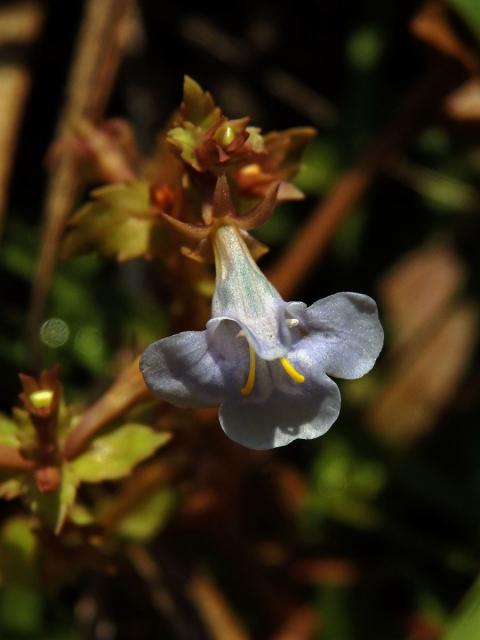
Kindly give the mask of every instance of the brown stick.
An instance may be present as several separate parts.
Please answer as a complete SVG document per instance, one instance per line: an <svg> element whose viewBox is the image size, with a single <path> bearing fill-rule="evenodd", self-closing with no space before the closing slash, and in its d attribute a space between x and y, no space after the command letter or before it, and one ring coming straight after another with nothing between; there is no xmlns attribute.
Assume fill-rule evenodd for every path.
<svg viewBox="0 0 480 640"><path fill-rule="evenodd" d="M198 631L195 624L191 621L188 615L175 596L167 578L158 561L146 547L139 544L132 544L127 549L127 555L132 565L148 587L150 595L151 603L156 611L166 620L172 631L172 636L180 640L186 640L199 637Z"/></svg>
<svg viewBox="0 0 480 640"><path fill-rule="evenodd" d="M88 0L79 36L66 92L66 100L58 129L59 137L68 131L71 122L82 117L95 121L99 119L104 111L121 60L127 45L127 24L136 0ZM67 215L73 206L80 186L76 160L72 152L67 149L61 154L51 172L45 204L45 216L40 253L33 288L29 319L31 344L36 348L38 328L41 322L55 264L60 240Z"/></svg>
<svg viewBox="0 0 480 640"><path fill-rule="evenodd" d="M208 632L211 640L223 640L227 638L230 640L248 640L250 635L229 602L211 578L203 572L198 571L190 578L188 590L190 597L193 601Z"/></svg>
<svg viewBox="0 0 480 640"><path fill-rule="evenodd" d="M65 444L63 454L66 459L73 459L82 451L92 436L103 427L122 415L136 404L149 399L150 393L146 387L139 369L139 363L137 358L129 367L122 372L114 383L102 397L85 412L80 422L68 437Z"/></svg>
<svg viewBox="0 0 480 640"><path fill-rule="evenodd" d="M273 635L272 640L311 640L316 637L315 632L319 625L318 617L313 607L306 605L300 605L290 611L282 625Z"/></svg>
<svg viewBox="0 0 480 640"><path fill-rule="evenodd" d="M163 462L157 460L139 468L125 480L121 489L113 503L102 516L101 523L106 533L114 530L122 520L146 498L161 486L170 487L177 474L177 470Z"/></svg>
<svg viewBox="0 0 480 640"><path fill-rule="evenodd" d="M10 177L14 158L17 136L21 121L24 107L31 85L31 79L30 72L26 65L26 56L21 54L18 60L2 63L0 67L0 234L3 228ZM11 45L24 47L27 54L28 49L37 38L41 29L44 15L41 6L35 1L28 1L9 5L0 9L0 45L7 46Z"/></svg>
<svg viewBox="0 0 480 640"><path fill-rule="evenodd" d="M0 468L6 469L25 470L33 469L33 462L23 457L18 449L5 445L0 445Z"/></svg>
<svg viewBox="0 0 480 640"><path fill-rule="evenodd" d="M445 89L445 82L450 78L443 64L438 63L434 71L420 82L407 97L403 106L393 120L368 148L357 165L343 174L326 198L317 206L279 260L268 273L268 277L284 297L288 299L318 260L342 222L352 211L354 205L360 201L382 168L399 150L415 131L426 104L435 98L438 92Z"/></svg>

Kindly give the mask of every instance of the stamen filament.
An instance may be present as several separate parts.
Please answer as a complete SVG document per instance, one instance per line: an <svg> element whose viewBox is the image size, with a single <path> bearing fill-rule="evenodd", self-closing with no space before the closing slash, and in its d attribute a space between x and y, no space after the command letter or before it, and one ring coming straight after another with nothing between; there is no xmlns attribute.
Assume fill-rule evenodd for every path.
<svg viewBox="0 0 480 640"><path fill-rule="evenodd" d="M256 364L256 357L255 352L251 345L248 343L249 351L249 370L247 379L245 384L241 391L242 396L248 396L252 392L254 385L255 380Z"/></svg>
<svg viewBox="0 0 480 640"><path fill-rule="evenodd" d="M299 383L303 383L305 380L305 376L298 372L289 361L286 357L281 357L280 361L283 367L286 372L295 382Z"/></svg>

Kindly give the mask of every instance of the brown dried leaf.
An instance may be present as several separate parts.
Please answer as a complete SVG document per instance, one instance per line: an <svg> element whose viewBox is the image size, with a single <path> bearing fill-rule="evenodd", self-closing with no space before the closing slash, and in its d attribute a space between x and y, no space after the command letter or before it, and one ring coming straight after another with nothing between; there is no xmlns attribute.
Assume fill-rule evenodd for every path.
<svg viewBox="0 0 480 640"><path fill-rule="evenodd" d="M126 369L121 372L117 379L101 398L86 410L79 422L66 440L63 453L66 459L73 459L85 447L88 442L100 429L126 413L132 407L150 398L150 393L146 387L139 369L139 362L136 358Z"/></svg>
<svg viewBox="0 0 480 640"><path fill-rule="evenodd" d="M464 303L445 314L438 323L423 335L422 341L412 345L398 357L395 366L369 412L368 418L372 429L387 439L399 442L409 442L422 436L430 431L443 410L452 400L467 366L478 336L478 311L472 304Z"/></svg>
<svg viewBox="0 0 480 640"><path fill-rule="evenodd" d="M448 96L445 102L445 109L447 113L451 118L462 121L475 122L480 121L480 78L474 77L462 85Z"/></svg>
<svg viewBox="0 0 480 640"><path fill-rule="evenodd" d="M411 21L410 28L413 34L418 38L424 41L444 54L454 58L461 62L465 67L473 71L478 68L478 61L475 55L461 40L457 35L449 21L449 17L447 8L437 0L427 0L420 8Z"/></svg>
<svg viewBox="0 0 480 640"><path fill-rule="evenodd" d="M393 336L390 344L397 348L410 340L415 334L435 320L446 306L452 297L460 288L465 278L465 267L452 248L444 242L437 242L416 250L404 256L380 282L379 291L382 303L389 316L393 331Z"/></svg>

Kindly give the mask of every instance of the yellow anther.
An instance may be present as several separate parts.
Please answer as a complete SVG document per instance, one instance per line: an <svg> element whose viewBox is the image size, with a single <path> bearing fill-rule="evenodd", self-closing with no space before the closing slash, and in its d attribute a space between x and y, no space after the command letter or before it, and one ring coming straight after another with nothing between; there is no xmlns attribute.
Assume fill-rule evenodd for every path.
<svg viewBox="0 0 480 640"><path fill-rule="evenodd" d="M244 386L241 390L241 394L244 396L248 396L252 392L254 385L255 381L256 363L256 358L254 350L249 343L249 370L246 382Z"/></svg>
<svg viewBox="0 0 480 640"><path fill-rule="evenodd" d="M261 169L260 165L256 164L257 163L253 163L246 166L241 169L241 174L245 176L252 176L257 175L260 173Z"/></svg>
<svg viewBox="0 0 480 640"><path fill-rule="evenodd" d="M46 389L44 390L38 390L31 393L29 397L31 404L37 409L42 409L49 408L52 404L54 393L52 390Z"/></svg>
<svg viewBox="0 0 480 640"><path fill-rule="evenodd" d="M211 224L213 219L213 209L211 204L205 203L204 203L202 207L202 211L201 213L203 222L207 225L207 226Z"/></svg>
<svg viewBox="0 0 480 640"><path fill-rule="evenodd" d="M303 383L305 380L305 376L298 372L289 361L286 357L281 357L280 361L283 367L286 372L295 382L299 383Z"/></svg>

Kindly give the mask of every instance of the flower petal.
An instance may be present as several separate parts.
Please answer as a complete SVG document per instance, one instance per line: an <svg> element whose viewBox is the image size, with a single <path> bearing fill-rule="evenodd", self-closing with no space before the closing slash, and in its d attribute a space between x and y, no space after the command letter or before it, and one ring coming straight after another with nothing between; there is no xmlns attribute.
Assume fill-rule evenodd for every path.
<svg viewBox="0 0 480 640"><path fill-rule="evenodd" d="M311 334L301 342L314 352L318 362L323 362L326 373L335 377L350 379L359 378L371 370L383 346L384 335L378 316L377 306L374 300L365 295L347 292L333 295L316 302L305 311L303 320Z"/></svg>
<svg viewBox="0 0 480 640"><path fill-rule="evenodd" d="M310 380L310 384L298 385L293 381L289 380L295 392L288 394L276 388L266 401L258 402L248 397L241 400L228 399L220 406L219 417L220 423L226 435L236 442L248 448L260 450L284 446L297 439L312 439L323 435L337 419L340 409L340 395L337 385L324 374L320 380ZM278 362L271 366L280 366Z"/></svg>
<svg viewBox="0 0 480 640"><path fill-rule="evenodd" d="M237 392L243 385L248 372L248 348L245 340L237 337L238 327L232 322L221 322L210 330L198 332L190 331L164 338L150 345L143 354L140 363L140 368L148 387L163 399L179 407L190 407L213 406L220 403L228 393Z"/></svg>
<svg viewBox="0 0 480 640"><path fill-rule="evenodd" d="M216 267L216 286L212 304L212 317L218 319L229 319L238 322L258 355L268 361L285 355L291 343L291 339L285 319L286 304L276 290L256 265L238 229L230 225L220 227L216 232L213 243Z"/></svg>

